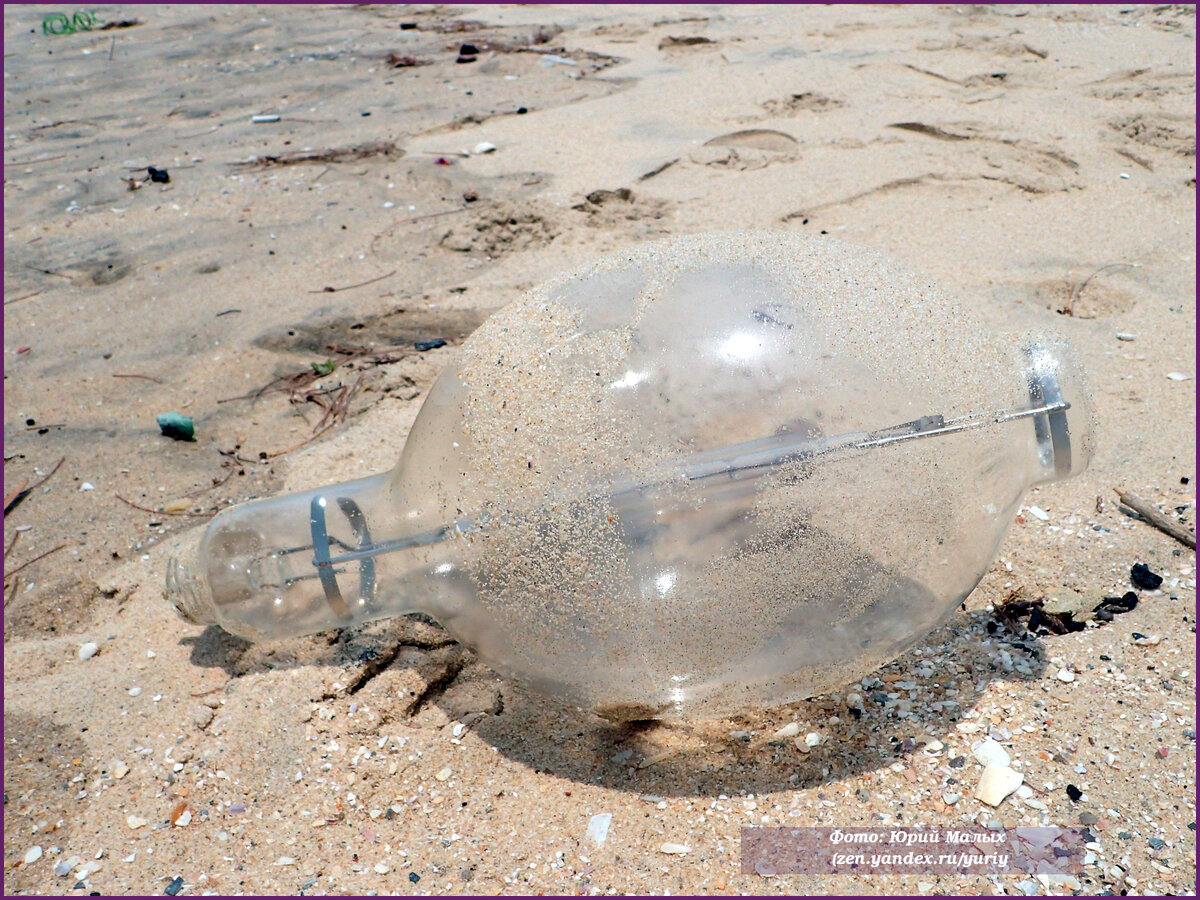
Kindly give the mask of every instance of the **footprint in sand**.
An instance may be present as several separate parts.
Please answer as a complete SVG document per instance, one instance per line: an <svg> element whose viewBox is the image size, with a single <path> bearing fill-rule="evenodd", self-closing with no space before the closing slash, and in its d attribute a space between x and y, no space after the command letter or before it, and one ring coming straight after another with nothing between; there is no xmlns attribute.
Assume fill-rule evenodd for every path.
<svg viewBox="0 0 1200 900"><path fill-rule="evenodd" d="M746 129L712 138L690 155L691 161L698 164L738 170L758 169L777 162L795 160L799 154L799 145L795 138L783 132L769 129Z"/></svg>

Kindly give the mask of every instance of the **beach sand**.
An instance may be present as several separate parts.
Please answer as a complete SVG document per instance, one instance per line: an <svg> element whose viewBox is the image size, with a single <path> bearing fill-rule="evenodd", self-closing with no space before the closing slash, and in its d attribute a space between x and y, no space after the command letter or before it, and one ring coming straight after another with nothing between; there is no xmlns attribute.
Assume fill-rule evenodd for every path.
<svg viewBox="0 0 1200 900"><path fill-rule="evenodd" d="M224 893L1069 893L1074 884L1019 876L740 874L740 828L755 825L1088 825L1094 849L1075 890L1158 894L1195 892L1195 552L1120 509L1113 487L1128 489L1195 528L1195 24L1193 7L98 7L100 23L139 20L128 27L47 37L40 24L53 7L5 7L5 494L36 485L5 518L4 870L7 893ZM659 235L750 228L813 232L883 251L939 281L994 328L1058 329L1075 345L1092 384L1098 451L1083 477L1033 491L998 558L961 613L871 679L805 702L719 721L626 728L512 689L429 623L400 619L349 632L254 645L179 621L162 598L166 559L196 539L214 508L390 469L430 384L481 319L534 284L610 250ZM1139 561L1166 579L1131 611L1078 632L1019 641L991 612L1009 596L1123 596ZM310 439L355 372L345 366L289 395L289 379L353 346L405 349L371 368L333 427ZM991 733L1029 786L992 809L972 796L983 771L971 748ZM154 417L175 410L196 420L195 443L162 437ZM773 735L790 722L821 739L815 748ZM587 835L595 815L612 818L602 844ZM422 339L446 339L444 348L408 353ZM847 709L851 692L865 695L861 718Z"/></svg>

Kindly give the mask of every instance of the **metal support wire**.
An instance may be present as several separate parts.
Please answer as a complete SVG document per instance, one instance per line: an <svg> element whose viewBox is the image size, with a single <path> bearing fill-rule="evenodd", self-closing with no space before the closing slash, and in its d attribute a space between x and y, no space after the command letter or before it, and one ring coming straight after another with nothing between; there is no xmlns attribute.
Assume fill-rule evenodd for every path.
<svg viewBox="0 0 1200 900"><path fill-rule="evenodd" d="M598 491L612 496L617 503L676 481L694 483L710 479L745 479L793 462L819 458L843 451L888 446L921 438L937 437L1032 417L1043 461L1053 465L1060 475L1070 469L1070 444L1065 412L1070 409L1052 378L1043 376L1030 381L1031 407L989 415L946 420L942 415L934 415L876 431L844 434L826 438L805 438L786 433L694 454L679 463L662 466L662 475L636 481L617 482ZM361 509L349 498L337 498L337 505L349 522L357 542L353 545L329 536L326 521L327 498L319 494L310 505L311 547L297 547L281 552L290 553L312 549L316 574L292 579L319 577L327 600L340 618L352 617L336 578L346 570L336 567L359 561L359 596L366 603L374 597L375 579L374 557L388 552L435 544L448 538L480 531L487 523L465 517L450 524L394 540L373 542ZM333 545L347 551L335 557L330 553Z"/></svg>

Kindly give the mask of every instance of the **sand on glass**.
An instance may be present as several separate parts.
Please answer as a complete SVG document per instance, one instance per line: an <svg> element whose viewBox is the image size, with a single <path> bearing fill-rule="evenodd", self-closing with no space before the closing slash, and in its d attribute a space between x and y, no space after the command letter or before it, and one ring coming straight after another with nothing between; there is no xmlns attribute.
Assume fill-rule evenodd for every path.
<svg viewBox="0 0 1200 900"><path fill-rule="evenodd" d="M304 634L412 612L429 614L504 676L616 719L702 716L803 698L851 681L895 657L957 607L987 570L1027 488L1082 472L1093 449L1086 387L1071 350L1054 334L991 334L935 285L872 251L786 232L690 235L627 249L542 285L491 317L468 339L432 387L393 470L374 477L235 507L214 518L191 559L170 564L167 595L183 617L257 640Z"/></svg>

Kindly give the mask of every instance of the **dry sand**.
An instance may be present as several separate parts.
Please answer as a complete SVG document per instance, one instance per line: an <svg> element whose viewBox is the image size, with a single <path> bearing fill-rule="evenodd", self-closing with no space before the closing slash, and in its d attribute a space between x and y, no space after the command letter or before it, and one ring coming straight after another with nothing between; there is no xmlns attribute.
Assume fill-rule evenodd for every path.
<svg viewBox="0 0 1200 900"><path fill-rule="evenodd" d="M51 7L5 7L5 492L63 465L5 518L4 884L8 893L606 893L1060 893L1072 886L1001 877L739 875L740 826L1093 822L1094 860L1080 877L1082 892L1193 893L1195 864L1195 553L1117 508L1117 484L1194 524L1195 424L1195 36L1193 7L717 8L100 7L101 21L141 20L127 29L46 37L39 26ZM1029 496L1048 518L1026 513L962 613L872 680L801 704L690 727L611 729L594 717L513 691L430 625L411 621L258 646L179 622L161 599L165 560L219 505L389 469L429 384L479 318L542 279L602 252L654 235L736 228L811 230L882 250L935 277L996 326L1057 327L1077 346L1093 386L1099 451L1085 476ZM1023 642L990 612L1017 587L1030 600L1072 589L1093 600L1129 591L1129 566L1141 560L1165 577L1164 587L1107 625ZM370 368L344 422L305 445L323 410L283 391L235 399L332 357L326 346L410 345L428 337L451 345ZM982 771L970 749L991 732L1033 789L992 809L971 797ZM154 415L174 409L196 418L195 444L160 437ZM772 734L791 721L823 738L809 753ZM241 167L247 159L333 151L327 161ZM585 836L591 817L609 813L612 825L602 845ZM851 690L866 696L861 720L846 709ZM480 49L475 63L454 62L463 41ZM349 384L345 367L308 389ZM168 169L170 183L147 182L147 165ZM487 140L498 148L488 155L456 156ZM388 53L426 64L394 68Z"/></svg>

